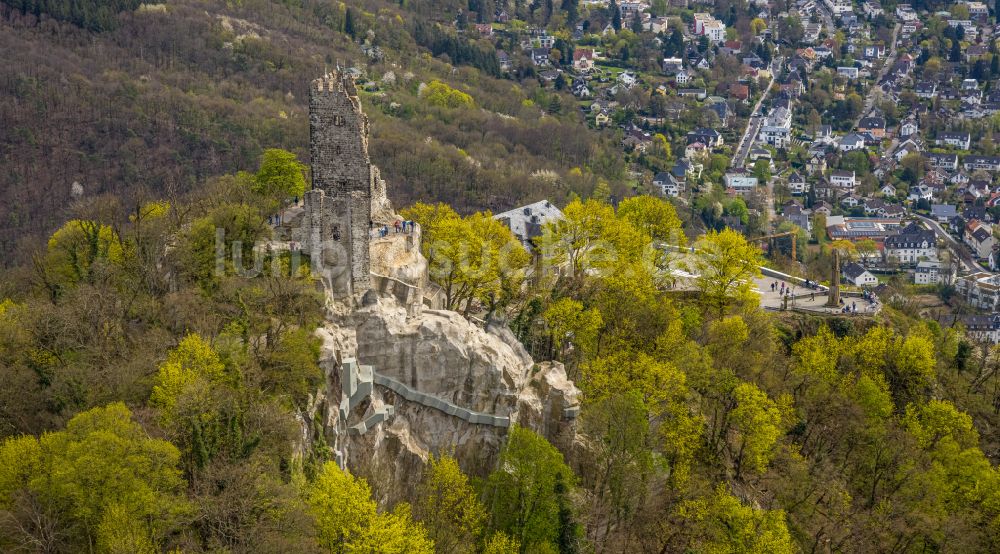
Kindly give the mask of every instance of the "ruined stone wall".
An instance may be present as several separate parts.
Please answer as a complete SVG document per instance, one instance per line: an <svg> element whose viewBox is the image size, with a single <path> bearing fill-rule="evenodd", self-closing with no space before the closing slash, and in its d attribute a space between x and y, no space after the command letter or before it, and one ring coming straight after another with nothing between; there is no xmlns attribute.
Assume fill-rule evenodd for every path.
<svg viewBox="0 0 1000 554"><path fill-rule="evenodd" d="M348 295L352 293L352 282L350 269L352 262L350 254L351 244L351 237L345 235L343 211L344 203L328 196L323 189L315 189L306 192L304 196L304 208L299 237L310 258L314 272L320 276L326 290L338 295Z"/></svg>
<svg viewBox="0 0 1000 554"><path fill-rule="evenodd" d="M350 269L349 294L363 292L369 288L369 230L372 219L372 169L368 155L367 143L369 124L361 106L354 83L349 76L330 73L312 83L310 90L310 139L312 178L312 189L324 191L325 214L337 217L338 238L347 257L346 264Z"/></svg>

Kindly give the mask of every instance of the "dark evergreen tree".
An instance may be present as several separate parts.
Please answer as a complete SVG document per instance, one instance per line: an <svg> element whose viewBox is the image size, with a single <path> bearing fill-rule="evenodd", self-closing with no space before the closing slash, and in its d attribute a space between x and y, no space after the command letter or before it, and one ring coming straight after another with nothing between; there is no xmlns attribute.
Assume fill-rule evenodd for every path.
<svg viewBox="0 0 1000 554"><path fill-rule="evenodd" d="M571 24L575 23L579 16L578 0L563 0L561 4L561 9L567 14L567 22Z"/></svg>
<svg viewBox="0 0 1000 554"><path fill-rule="evenodd" d="M679 55L683 53L685 44L683 33L680 29L675 28L672 33L670 39L670 43L674 50L674 55Z"/></svg>
<svg viewBox="0 0 1000 554"><path fill-rule="evenodd" d="M344 33L351 37L354 40L356 40L357 29L356 27L354 10L350 7L348 7L345 14L344 25Z"/></svg>
<svg viewBox="0 0 1000 554"><path fill-rule="evenodd" d="M639 34L643 33L643 28L642 19L640 14L635 14L632 21L631 29L634 33Z"/></svg>
<svg viewBox="0 0 1000 554"><path fill-rule="evenodd" d="M611 0L609 4L609 10L613 28L617 31L621 30L622 26L621 13L616 0Z"/></svg>
<svg viewBox="0 0 1000 554"><path fill-rule="evenodd" d="M579 550L579 540L580 532L579 525L575 519L568 496L568 492L567 487L564 481L565 479L561 473L557 473L553 492L557 495L559 532L556 545L560 554L576 554Z"/></svg>
<svg viewBox="0 0 1000 554"><path fill-rule="evenodd" d="M971 74L971 77L976 79L980 81L984 80L988 77L986 69L986 62L982 59L978 59L974 64Z"/></svg>
<svg viewBox="0 0 1000 554"><path fill-rule="evenodd" d="M91 31L100 32L112 30L118 26L118 14L127 11L133 11L141 4L142 0L76 0L72 1L40 0L21 0L17 1L4 1L0 3L7 4L25 14L30 13L37 17L44 14L60 21L65 21Z"/></svg>

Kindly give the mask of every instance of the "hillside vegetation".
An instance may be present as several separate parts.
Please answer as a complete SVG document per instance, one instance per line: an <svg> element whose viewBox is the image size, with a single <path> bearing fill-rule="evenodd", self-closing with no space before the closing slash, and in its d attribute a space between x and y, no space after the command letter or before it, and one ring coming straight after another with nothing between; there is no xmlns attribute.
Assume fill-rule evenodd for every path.
<svg viewBox="0 0 1000 554"><path fill-rule="evenodd" d="M591 132L552 92L494 77L493 61L479 45L435 32L434 18L467 2L338 3L178 1L163 5L73 2L4 2L0 44L9 55L0 80L4 193L5 265L0 280L0 552L232 552L540 553L613 552L995 552L1000 550L1000 437L1000 349L974 343L959 326L946 328L886 305L876 319L818 318L764 312L752 287L762 252L729 228L701 235L687 259L695 290L674 288L676 256L653 247L662 242L686 244L682 221L672 203L645 195L609 201L629 186L611 137ZM272 237L269 217L303 190L307 134L303 104L309 80L333 64L360 65L366 39L373 56L360 79L373 125L372 151L405 215L420 223L432 278L444 289L449 309L506 322L537 361L557 359L584 392L575 447L562 452L528 429L511 427L494 469L470 476L448 452L436 452L407 502L382 503L377 467L338 468L315 410L316 392L325 385L315 331L324 319L325 301L306 265L253 246ZM544 194L564 208L565 219L547 224L537 244L564 272L525 276L531 261L510 232L481 207L503 207ZM225 259L217 260L217 230L223 229ZM733 202L726 210L736 217L748 209ZM85 190L72 198L74 180Z"/></svg>
<svg viewBox="0 0 1000 554"><path fill-rule="evenodd" d="M464 249L436 251L430 269L441 285L463 291L448 299L460 311L487 309L506 320L537 359L560 359L584 392L579 447L562 453L530 431L513 428L494 472L468 476L448 454L440 452L407 504L379 505L370 485L379 479L376 468L337 469L320 427L306 425L314 447L304 450L301 434L313 393L324 383L314 331L324 308L305 267L293 272L287 258L262 259L263 275L249 276L232 257L216 270L215 229L225 229L226 251L253 259L252 244L271 235L266 216L295 189L296 162L289 154L270 150L256 171L202 181L193 194L131 208L107 198L79 204L31 265L8 270L0 280L0 451L0 549L55 552L251 551L516 552L644 551L795 552L829 548L832 552L952 550L966 552L995 551L1000 521L1000 474L985 452L996 452L997 353L979 350L955 330L886 309L880 321L778 319L762 311L748 283L759 251L734 231L711 232L696 242L697 294L676 293L659 268L671 262L650 245L678 234L681 224L670 204L648 196L628 199L616 210L599 198L569 203L564 221L548 225L540 243L570 272L522 286L525 255L497 267L457 266L448 259ZM460 235L472 244L501 248L515 239L482 213L463 217L448 207L417 204L405 212L422 223L426 245Z"/></svg>
<svg viewBox="0 0 1000 554"><path fill-rule="evenodd" d="M308 160L307 86L310 81L336 65L359 68L359 81L372 84L362 98L372 122L371 155L389 182L392 199L401 205L420 199L447 200L464 212L486 208L502 210L547 196L561 202L572 192L587 193L603 178L621 192L624 164L612 138L587 131L571 95L542 90L534 79L522 83L498 79L492 45L457 38L427 18L416 3L412 11L390 2L263 1L213 2L186 0L164 4L88 2L0 2L0 46L7 54L0 75L0 118L6 130L0 134L0 251L5 261L25 260L29 251L17 242L46 236L66 219L75 181L87 197L109 192L124 198L169 197L188 191L208 177L250 168L265 147L281 146ZM462 102L451 102L426 87L435 81L468 96Z"/></svg>

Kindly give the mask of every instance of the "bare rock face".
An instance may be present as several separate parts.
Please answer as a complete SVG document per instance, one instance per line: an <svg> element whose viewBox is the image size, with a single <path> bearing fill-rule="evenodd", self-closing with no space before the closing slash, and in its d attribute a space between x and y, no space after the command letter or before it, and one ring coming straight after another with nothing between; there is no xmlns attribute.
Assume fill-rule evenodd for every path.
<svg viewBox="0 0 1000 554"><path fill-rule="evenodd" d="M413 316L392 297L380 297L376 303L355 309L347 316L332 319L319 333L324 340L323 359L328 375L330 401L340 398L345 358L355 358L360 367L371 367L375 383L369 396L348 411L346 420L341 420L342 410L328 409L326 424L331 441L350 469L368 477L381 500L391 503L408 498L420 480L429 455L451 454L466 472L483 477L492 470L510 425L518 424L535 430L563 449L570 449L575 435L574 419L579 407L579 391L567 377L561 364L552 362L536 364L507 328L493 324L481 329L455 312L425 309ZM379 420L362 433L350 430L361 422ZM489 423L474 423L477 417L491 416L498 421ZM373 416L386 410L389 405L393 414L383 420ZM397 390L376 383L390 381ZM408 393L414 398L406 399L400 391Z"/></svg>
<svg viewBox="0 0 1000 554"><path fill-rule="evenodd" d="M485 332L455 312L424 309L418 317L408 318L390 303L380 303L359 313L363 319L357 327L358 345L357 358L361 364L373 365L381 373L422 392L434 395L475 411L507 414L516 408L516 391L524 387L533 362L520 345L507 343L495 334Z"/></svg>

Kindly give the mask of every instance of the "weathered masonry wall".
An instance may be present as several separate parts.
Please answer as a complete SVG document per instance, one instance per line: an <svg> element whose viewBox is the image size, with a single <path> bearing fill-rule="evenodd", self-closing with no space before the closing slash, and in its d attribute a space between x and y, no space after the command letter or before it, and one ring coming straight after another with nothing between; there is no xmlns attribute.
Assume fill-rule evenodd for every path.
<svg viewBox="0 0 1000 554"><path fill-rule="evenodd" d="M324 224L326 231L319 233L339 243L346 260L337 260L350 270L345 283L347 290L335 288L335 292L350 294L363 292L369 288L370 253L369 248L369 229L372 218L372 169L367 150L368 120L362 110L354 83L349 76L330 73L312 83L310 90L310 139L312 178L312 189L323 193L321 202L314 194L313 205L322 204L322 217L332 217L334 221ZM332 255L324 255L324 265L328 262Z"/></svg>
<svg viewBox="0 0 1000 554"><path fill-rule="evenodd" d="M371 366L358 364L354 358L345 360L341 368L342 400L339 406L340 421L346 422L354 408L361 404L372 395L374 385L385 387L407 401L416 403L435 409L473 424L488 425L505 428L510 426L510 418L467 409L433 395L422 393L389 377L376 373ZM377 407L369 417L362 422L348 428L348 432L355 434L363 434L394 415L394 406Z"/></svg>

